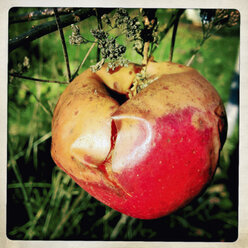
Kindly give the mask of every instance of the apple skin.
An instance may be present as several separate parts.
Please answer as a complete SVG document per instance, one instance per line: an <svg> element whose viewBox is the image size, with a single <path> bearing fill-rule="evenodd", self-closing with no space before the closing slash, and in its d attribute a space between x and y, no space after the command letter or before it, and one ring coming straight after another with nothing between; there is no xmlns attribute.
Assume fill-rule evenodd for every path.
<svg viewBox="0 0 248 248"><path fill-rule="evenodd" d="M225 109L218 94L208 81L192 68L178 64L166 62L161 63L149 62L147 68L147 77L155 79L152 83L136 95L121 105L108 94L106 86L122 94L126 94L132 83L136 73L140 71L141 67L133 64L110 73L106 71L106 66L96 73L87 70L77 77L66 89L62 94L55 108L52 125L52 143L51 154L56 164L76 181L84 190L103 203L120 212L133 217L143 219L153 219L167 215L184 206L203 191L212 179L218 163L220 151L225 141L227 129Z"/></svg>

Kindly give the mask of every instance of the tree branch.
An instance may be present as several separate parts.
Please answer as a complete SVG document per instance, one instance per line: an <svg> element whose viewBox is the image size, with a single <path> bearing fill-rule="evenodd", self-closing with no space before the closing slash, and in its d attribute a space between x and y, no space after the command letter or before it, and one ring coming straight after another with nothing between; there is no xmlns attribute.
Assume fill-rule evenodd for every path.
<svg viewBox="0 0 248 248"><path fill-rule="evenodd" d="M56 21L49 21L34 28L23 34L19 36L9 40L9 52L10 52L22 45L27 44L25 43L30 42L43 36L53 32L57 30L57 26ZM93 15L95 15L95 11L93 9L83 8L84 9L79 9L73 13L61 17L61 28L62 28L74 23L79 22ZM114 9L103 9L103 12L107 14L108 13L112 11Z"/></svg>
<svg viewBox="0 0 248 248"><path fill-rule="evenodd" d="M10 16L9 20L9 24L12 24L25 22L37 20L48 18L54 16L54 10L51 8L47 8L45 9L39 10L27 13L20 15L16 15ZM74 9L72 8L58 8L58 11L60 15L70 14L70 13L74 11Z"/></svg>
<svg viewBox="0 0 248 248"><path fill-rule="evenodd" d="M61 23L60 18L58 12L58 11L55 7L54 9L54 13L56 20L57 25L60 35L61 38L63 51L66 64L67 70L68 81L69 83L71 79L71 75L69 63L69 59L67 50L64 36L63 29L61 27Z"/></svg>

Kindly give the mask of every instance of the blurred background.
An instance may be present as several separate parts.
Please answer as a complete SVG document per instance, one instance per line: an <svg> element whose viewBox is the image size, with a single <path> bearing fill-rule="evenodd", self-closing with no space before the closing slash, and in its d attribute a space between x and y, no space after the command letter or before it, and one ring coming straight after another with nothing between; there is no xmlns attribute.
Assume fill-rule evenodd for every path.
<svg viewBox="0 0 248 248"><path fill-rule="evenodd" d="M178 25L173 57L173 62L185 64L196 54L191 66L199 71L217 90L226 106L230 126L227 140L221 152L219 166L211 183L204 193L187 206L168 216L153 220L141 220L126 216L113 210L96 200L81 188L56 166L50 156L52 112L60 95L66 87L66 84L51 82L41 82L23 78L27 77L64 82L68 79L60 36L58 31L50 33L31 42L26 42L9 52L8 113L8 141L7 188L7 235L9 239L18 240L112 240L135 241L139 240L162 241L235 241L238 236L238 185L239 129L238 121L239 83L238 57L239 49L239 25L225 27L215 33L195 52L202 40L203 34L200 15L200 10L188 10L182 14ZM20 22L20 18L28 13L43 10L39 8L12 8L9 13L9 38L13 39L50 21L55 21L55 16ZM169 61L171 41L173 29L169 29L166 35L163 35L171 18L178 10L172 9L157 9L156 14L159 24L158 30L161 38L158 47L154 50L153 55L156 61ZM76 71L92 44L88 43L76 46L69 43L69 38L72 34L71 26L63 28L69 58L70 68L72 72ZM92 15L77 24L84 38L93 40L90 30L98 27L97 18ZM127 47L126 58L132 62L141 63L142 57L133 50L128 42L120 39ZM90 66L97 63L97 48L94 47L79 72L83 71ZM139 16L139 9L129 9L130 16Z"/></svg>

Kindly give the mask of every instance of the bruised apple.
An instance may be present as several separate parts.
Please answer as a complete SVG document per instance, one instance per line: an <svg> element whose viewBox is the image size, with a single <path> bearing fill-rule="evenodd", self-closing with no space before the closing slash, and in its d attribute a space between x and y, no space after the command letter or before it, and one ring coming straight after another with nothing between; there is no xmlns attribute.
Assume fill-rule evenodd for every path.
<svg viewBox="0 0 248 248"><path fill-rule="evenodd" d="M136 218L147 219L158 218L174 211L188 203L202 191L210 181L216 169L220 152L226 137L227 126L225 110L218 94L208 81L192 68L178 64L166 62L161 63L149 62L146 68L146 77L153 82L131 98L127 97L138 73L142 70L142 66L131 64L127 67L120 67L113 71L107 72L105 64L101 70L95 73L88 69L72 81L62 94L55 109L52 124L52 156L56 164L69 175L85 190L100 201L114 209L125 214ZM126 100L121 103L112 95L124 96Z"/></svg>

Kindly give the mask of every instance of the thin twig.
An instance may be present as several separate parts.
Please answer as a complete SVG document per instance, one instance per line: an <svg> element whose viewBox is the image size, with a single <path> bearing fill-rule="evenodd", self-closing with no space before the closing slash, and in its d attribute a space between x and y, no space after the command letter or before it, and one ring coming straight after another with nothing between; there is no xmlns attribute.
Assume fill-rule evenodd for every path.
<svg viewBox="0 0 248 248"><path fill-rule="evenodd" d="M42 82L53 83L64 84L68 84L68 82L59 81L55 80L51 80L41 79L29 77L21 75L17 73L9 73L9 76L20 78L29 80L33 81Z"/></svg>
<svg viewBox="0 0 248 248"><path fill-rule="evenodd" d="M195 49L191 57L185 65L188 66L190 66L194 60L196 56L200 50L200 49L203 45L205 43L206 39L202 39L202 40L199 46L197 46L199 47Z"/></svg>
<svg viewBox="0 0 248 248"><path fill-rule="evenodd" d="M47 109L37 96L26 86L24 85L21 86L23 87L30 92L30 93L40 105L44 111L52 117L53 115L52 111L49 109Z"/></svg>
<svg viewBox="0 0 248 248"><path fill-rule="evenodd" d="M95 9L97 19L98 25L98 29L101 30L102 30L103 26L102 25L101 15L99 13L97 9ZM97 62L100 61L100 49L101 48L97 47Z"/></svg>
<svg viewBox="0 0 248 248"><path fill-rule="evenodd" d="M80 65L79 65L77 69L73 75L72 78L72 80L77 76L78 72L81 68L85 62L88 57L90 53L94 47L96 43L93 43L89 49L83 60Z"/></svg>
<svg viewBox="0 0 248 248"><path fill-rule="evenodd" d="M45 9L33 11L28 13L26 13L19 15L14 15L9 17L9 24L12 24L26 22L37 20L45 19L46 18L53 17L54 15L54 10L51 8L45 8ZM70 13L74 12L74 9L72 8L58 8L58 11L60 15L70 14ZM10 12L11 14L11 11Z"/></svg>
<svg viewBox="0 0 248 248"><path fill-rule="evenodd" d="M160 36L160 40L162 40L167 34L173 26L178 17L179 17L184 13L185 9L180 9L175 12L177 13L173 13L170 18L166 26L162 31L161 29ZM153 48L152 53L156 50L157 46L154 46L154 50Z"/></svg>
<svg viewBox="0 0 248 248"><path fill-rule="evenodd" d="M190 66L194 60L196 56L196 54L197 54L199 50L195 53L194 53L185 65L188 66Z"/></svg>
<svg viewBox="0 0 248 248"><path fill-rule="evenodd" d="M72 81L71 80L71 74L70 70L69 59L67 50L64 36L63 29L61 27L61 23L57 8L54 8L54 13L56 20L57 25L60 35L62 43L64 57L65 59L67 71L68 82Z"/></svg>
<svg viewBox="0 0 248 248"><path fill-rule="evenodd" d="M57 30L57 25L55 19L54 21L50 21L43 24L37 26L33 28L27 32L20 35L11 39L9 39L9 52L10 52L19 47L43 36L53 32ZM83 8L78 10L73 13L63 16L60 18L61 22L61 28L63 28L74 23L80 22L81 21L93 15L95 15L95 13L93 9L87 9ZM110 9L104 8L102 13L108 13L112 11L114 9Z"/></svg>
<svg viewBox="0 0 248 248"><path fill-rule="evenodd" d="M196 56L205 42L214 34L222 28L224 26L216 26L218 27L213 26L209 28L206 29L205 25L203 24L202 23L203 37L199 45L194 51L191 57L186 64L186 66L190 66L194 60ZM215 29L213 28L215 27Z"/></svg>
<svg viewBox="0 0 248 248"><path fill-rule="evenodd" d="M170 54L169 61L172 62L174 49L176 37L177 30L180 17L179 15L178 18L175 20L174 25L172 36L171 46L170 50Z"/></svg>
<svg viewBox="0 0 248 248"><path fill-rule="evenodd" d="M41 106L45 112L51 116L52 118L53 114L52 112L49 108L49 111L40 100L41 99L38 99L36 95L25 85L22 85L22 87L30 93ZM9 85L12 87L18 88L19 86L12 84Z"/></svg>

